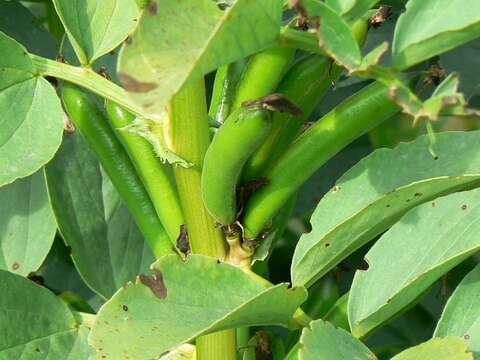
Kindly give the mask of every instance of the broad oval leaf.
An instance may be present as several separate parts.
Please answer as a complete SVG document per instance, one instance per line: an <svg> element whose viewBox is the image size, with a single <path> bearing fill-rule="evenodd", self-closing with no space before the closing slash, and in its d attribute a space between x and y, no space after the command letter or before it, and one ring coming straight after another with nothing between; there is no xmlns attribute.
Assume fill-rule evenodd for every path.
<svg viewBox="0 0 480 360"><path fill-rule="evenodd" d="M279 34L281 23L282 2L277 0L237 0L223 12L213 0L165 0L159 1L153 0L144 12L138 28L123 48L120 57L118 70L124 85L145 109L146 115L159 120L165 111L165 106L172 96L177 93L186 81L197 79L218 67L249 55L270 45L275 41Z"/></svg>
<svg viewBox="0 0 480 360"><path fill-rule="evenodd" d="M296 247L292 265L292 277L294 285L305 285L309 286L354 251L387 229L394 223L409 209L444 194L457 191L480 183L480 151L478 147L480 140L480 131L473 132L447 132L436 135L438 141L432 146L437 158L432 156L428 149L429 144L427 137L423 136L410 143L403 143L394 149L379 149L362 160L342 176L335 187L320 201L311 219L312 229L310 233L302 235Z"/></svg>
<svg viewBox="0 0 480 360"><path fill-rule="evenodd" d="M476 0L409 0L406 6L406 12L400 16L396 26L393 43L393 63L396 68L402 70L449 50L480 36L480 2Z"/></svg>
<svg viewBox="0 0 480 360"><path fill-rule="evenodd" d="M449 299L445 307L434 334L435 337L456 336L462 337L465 341L469 350L480 356L480 264L466 275Z"/></svg>
<svg viewBox="0 0 480 360"><path fill-rule="evenodd" d="M49 203L43 172L40 171L29 177L18 180L11 184L0 188L0 268L25 276L39 268L46 257L52 245L56 232L56 222Z"/></svg>
<svg viewBox="0 0 480 360"><path fill-rule="evenodd" d="M384 323L410 304L444 274L480 249L480 239L477 235L480 231L480 189L452 194L436 199L430 203L423 204L411 210L375 243L364 258L369 265L368 271L356 271L350 292L349 303L349 320L352 334L360 338Z"/></svg>
<svg viewBox="0 0 480 360"><path fill-rule="evenodd" d="M63 113L60 102L53 88L47 81L36 74L36 70L25 48L4 33L0 32L0 51L2 55L0 59L0 129L0 162L1 166L0 177L0 186L10 183L19 178L25 177L34 173L52 158L60 145L63 131Z"/></svg>
<svg viewBox="0 0 480 360"><path fill-rule="evenodd" d="M306 360L375 360L377 358L364 344L354 337L348 332L342 329L335 327L331 324L322 320L317 320L310 323L309 327L304 327L300 340L301 347L299 353L299 358Z"/></svg>
<svg viewBox="0 0 480 360"><path fill-rule="evenodd" d="M0 314L0 330L2 335L0 339L0 359L56 359L87 360L89 351L85 340L87 329L78 326L73 315L65 303L45 288L37 285L31 281L6 271L0 269Z"/></svg>
<svg viewBox="0 0 480 360"><path fill-rule="evenodd" d="M351 21L357 19L362 16L377 3L380 1L378 0L326 0L326 4L344 17L347 21Z"/></svg>
<svg viewBox="0 0 480 360"><path fill-rule="evenodd" d="M155 259L127 209L121 202L117 192L102 170L100 164L80 133L65 135L63 144L54 160L46 168L47 183L52 205L60 231L66 243L70 246L73 260L81 276L94 291L105 298L110 297L119 288L141 271L146 270Z"/></svg>
<svg viewBox="0 0 480 360"><path fill-rule="evenodd" d="M133 32L139 21L139 10L135 0L53 0L57 12L65 28L70 40L81 63L86 64L92 63L101 56L112 50L128 37L128 35Z"/></svg>
<svg viewBox="0 0 480 360"><path fill-rule="evenodd" d="M214 258L197 255L192 255L184 262L176 255L168 255L158 260L153 266L154 276L141 275L134 284L130 283L116 293L100 310L89 338L90 344L98 350L95 359L128 357L138 360L150 359L204 334L224 329L242 326L268 324L287 325L298 307L306 298L306 291L302 288L289 289L287 284L268 287L248 275L239 268L220 262Z"/></svg>
<svg viewBox="0 0 480 360"><path fill-rule="evenodd" d="M459 337L447 337L445 338L435 338L414 347L408 349L393 357L392 360L466 360L474 360L472 353L467 351L465 343Z"/></svg>
<svg viewBox="0 0 480 360"><path fill-rule="evenodd" d="M354 69L360 67L362 60L362 56L360 49L353 33L350 27L338 13L324 3L318 0L306 0L304 4L309 16L321 16L318 35L320 47L331 57L337 62L349 69Z"/></svg>
<svg viewBox="0 0 480 360"><path fill-rule="evenodd" d="M89 329L85 326L79 326L78 329L74 329L56 333L46 337L42 337L33 340L23 346L19 346L0 351L0 356L4 359L20 359L51 360L55 359L70 360L88 360L93 351L88 345L88 339Z"/></svg>

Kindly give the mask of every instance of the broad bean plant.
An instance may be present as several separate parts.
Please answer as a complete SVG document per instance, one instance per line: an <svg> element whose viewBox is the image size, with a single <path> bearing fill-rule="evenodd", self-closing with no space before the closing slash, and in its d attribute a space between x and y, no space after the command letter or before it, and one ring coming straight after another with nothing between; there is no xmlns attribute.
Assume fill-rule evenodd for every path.
<svg viewBox="0 0 480 360"><path fill-rule="evenodd" d="M217 360L312 359L480 360L480 129L480 0L0 0L0 360L127 360L180 359Z"/></svg>

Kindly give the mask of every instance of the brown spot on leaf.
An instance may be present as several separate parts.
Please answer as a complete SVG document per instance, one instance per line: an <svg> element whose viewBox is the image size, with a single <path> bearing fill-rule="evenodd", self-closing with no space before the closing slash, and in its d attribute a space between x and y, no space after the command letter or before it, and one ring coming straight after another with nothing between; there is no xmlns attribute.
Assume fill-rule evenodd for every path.
<svg viewBox="0 0 480 360"><path fill-rule="evenodd" d="M470 335L466 334L463 336L464 340L469 340L470 339Z"/></svg>
<svg viewBox="0 0 480 360"><path fill-rule="evenodd" d="M427 75L424 79L423 81L424 85L432 85L438 86L445 75L445 69L441 66L438 64L433 64L429 67Z"/></svg>
<svg viewBox="0 0 480 360"><path fill-rule="evenodd" d="M181 224L183 225L180 225L180 233L176 241L176 246L179 251L186 256L190 253L190 246L189 242L187 226L185 224Z"/></svg>
<svg viewBox="0 0 480 360"><path fill-rule="evenodd" d="M337 186L334 186L333 190L331 191L336 192L340 191L340 189L341 189L339 185L335 185Z"/></svg>
<svg viewBox="0 0 480 360"><path fill-rule="evenodd" d="M129 75L124 73L119 73L118 75L126 90L131 91L129 92L141 93L150 91L158 87L158 85L154 83L146 82L141 82Z"/></svg>
<svg viewBox="0 0 480 360"><path fill-rule="evenodd" d="M435 207L437 205L435 204L437 203L433 202L431 203L432 207Z"/></svg>
<svg viewBox="0 0 480 360"><path fill-rule="evenodd" d="M12 265L12 270L16 271L17 270L20 268L20 264L18 262L14 262Z"/></svg>
<svg viewBox="0 0 480 360"><path fill-rule="evenodd" d="M465 204L464 203L461 207L462 210L466 210L467 209L467 205Z"/></svg>
<svg viewBox="0 0 480 360"><path fill-rule="evenodd" d="M102 66L102 68L101 66L97 72L97 73L103 77L108 80L112 80L111 79L110 75L109 75L107 70L106 67Z"/></svg>
<svg viewBox="0 0 480 360"><path fill-rule="evenodd" d="M414 198L415 197L423 196L421 195L423 194L418 192L414 194Z"/></svg>
<svg viewBox="0 0 480 360"><path fill-rule="evenodd" d="M369 26L375 28L379 27L382 23L390 19L392 14L392 7L387 5L383 5L379 7L379 8L376 12L369 20Z"/></svg>
<svg viewBox="0 0 480 360"><path fill-rule="evenodd" d="M284 95L279 93L274 93L272 94L255 99L246 101L242 103L242 107L254 107L259 106L271 111L274 111L284 113L289 113L295 116L300 116L303 114L302 110L298 107L292 102Z"/></svg>
<svg viewBox="0 0 480 360"><path fill-rule="evenodd" d="M153 269L153 276L149 276L142 274L139 275L140 282L146 286L149 287L153 294L160 299L165 299L167 296L167 289L164 283L163 279L163 275L161 271L157 269Z"/></svg>
<svg viewBox="0 0 480 360"><path fill-rule="evenodd" d="M158 11L158 4L156 0L151 0L147 8L149 13L154 16L157 15Z"/></svg>
<svg viewBox="0 0 480 360"><path fill-rule="evenodd" d="M257 334L256 338L257 342L255 349L255 359L260 360L273 360L273 354L271 345L269 340L268 335L265 331L259 331Z"/></svg>
<svg viewBox="0 0 480 360"><path fill-rule="evenodd" d="M122 307L123 311L127 312L128 310L128 306L124 304L123 306L122 304Z"/></svg>

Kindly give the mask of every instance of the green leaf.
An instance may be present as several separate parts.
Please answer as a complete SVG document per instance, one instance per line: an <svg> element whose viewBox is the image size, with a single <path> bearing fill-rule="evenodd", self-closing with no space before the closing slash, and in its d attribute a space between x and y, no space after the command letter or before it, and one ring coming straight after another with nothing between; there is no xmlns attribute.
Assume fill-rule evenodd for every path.
<svg viewBox="0 0 480 360"><path fill-rule="evenodd" d="M78 328L73 315L65 303L46 289L37 285L31 281L6 271L0 270L0 314L0 330L2 334L0 338L0 359L52 359L87 360L89 351L86 342L87 329L83 327Z"/></svg>
<svg viewBox="0 0 480 360"><path fill-rule="evenodd" d="M138 272L146 269L155 260L126 207L122 204L116 191L101 167L95 155L89 148L81 134L77 132L65 137L64 142L56 157L46 168L48 189L60 232L71 249L73 261L82 277L91 288L100 295L107 298L128 281L133 279Z"/></svg>
<svg viewBox="0 0 480 360"><path fill-rule="evenodd" d="M45 79L36 76L36 70L25 49L13 39L0 32L0 51L2 55L0 59L0 111L2 115L0 119L0 162L2 166L0 173L0 186L10 183L19 178L25 177L34 173L53 157L61 142L63 130L63 114L60 102L52 86Z"/></svg>
<svg viewBox="0 0 480 360"><path fill-rule="evenodd" d="M310 323L309 327L304 327L300 340L301 348L299 353L301 358L305 360L370 360L377 359L375 355L362 343L346 331L335 327L331 324L322 320L317 320Z"/></svg>
<svg viewBox="0 0 480 360"><path fill-rule="evenodd" d="M480 2L476 0L410 0L407 4L405 13L401 15L397 23L393 43L393 63L397 69L402 70L463 44L480 36Z"/></svg>
<svg viewBox="0 0 480 360"><path fill-rule="evenodd" d="M31 52L45 57L54 58L56 54L58 47L54 38L39 22L28 9L19 2L0 0L0 31L17 40Z"/></svg>
<svg viewBox="0 0 480 360"><path fill-rule="evenodd" d="M454 337L447 337L445 338L435 338L419 345L406 350L392 358L392 360L469 360L473 360L473 355L467 351L465 344L460 338Z"/></svg>
<svg viewBox="0 0 480 360"><path fill-rule="evenodd" d="M477 204L480 200L480 189L452 194L437 199L432 203L423 204L409 211L406 215L378 240L364 258L369 265L368 270L357 271L351 287L349 301L349 320L352 334L360 338L384 323L408 306L444 274L480 249L480 239L478 235L480 228L480 208Z"/></svg>
<svg viewBox="0 0 480 360"><path fill-rule="evenodd" d="M317 16L321 18L318 35L319 37L319 44L322 49L339 64L349 69L358 68L362 62L362 56L358 44L350 27L339 14L338 14L328 6L318 0L309 0L304 2L305 7L310 17Z"/></svg>
<svg viewBox="0 0 480 360"><path fill-rule="evenodd" d="M144 108L147 115L155 119L161 119L168 101L189 80L193 81L221 66L254 53L274 43L279 34L281 23L282 2L277 0L239 0L222 12L213 0L163 0L157 7L157 1L153 0L142 15L139 27L130 40L124 46L120 55L119 74L125 87Z"/></svg>
<svg viewBox="0 0 480 360"><path fill-rule="evenodd" d="M311 219L313 229L310 233L302 235L296 248L291 269L293 285L305 285L309 286L354 251L390 227L409 209L439 196L478 184L480 179L480 151L478 147L480 140L480 132L446 132L437 135L437 142L432 147L437 157L433 157L429 151L428 137L423 136L410 143L404 143L393 149L379 149L361 161L341 177L335 187L322 198ZM395 176L385 176L385 174L395 174Z"/></svg>
<svg viewBox="0 0 480 360"><path fill-rule="evenodd" d="M357 19L363 15L376 4L380 0L326 0L326 4L336 11L338 13L344 17L347 21L351 21Z"/></svg>
<svg viewBox="0 0 480 360"><path fill-rule="evenodd" d="M78 329L74 329L54 334L50 336L32 340L28 344L0 351L0 355L5 359L22 359L49 360L53 359L72 360L86 360L94 353L89 347L87 342L89 330L86 326L79 326Z"/></svg>
<svg viewBox="0 0 480 360"><path fill-rule="evenodd" d="M40 267L50 250L56 233L56 223L48 199L44 178L42 170L29 177L18 180L12 184L0 188L0 269L8 270L24 276L35 271Z"/></svg>
<svg viewBox="0 0 480 360"><path fill-rule="evenodd" d="M480 304L478 300L480 299L480 264L466 275L449 299L445 307L434 334L435 337L456 336L462 337L465 341L469 350L480 356Z"/></svg>
<svg viewBox="0 0 480 360"><path fill-rule="evenodd" d="M306 291L302 288L289 289L287 284L268 287L254 279L238 268L201 255L192 255L184 262L176 255L169 255L158 260L153 266L154 278L143 275L133 284L128 284L114 295L100 310L88 341L97 349L97 356L93 359L110 358L118 358L128 356L137 360L150 359L170 350L203 334L229 328L250 325L271 324L288 325L296 309L306 299Z"/></svg>
<svg viewBox="0 0 480 360"><path fill-rule="evenodd" d="M93 63L96 59L112 50L125 40L129 34L133 32L138 23L139 15L139 10L135 0L53 0L57 12L65 28L69 38L81 63L86 64Z"/></svg>

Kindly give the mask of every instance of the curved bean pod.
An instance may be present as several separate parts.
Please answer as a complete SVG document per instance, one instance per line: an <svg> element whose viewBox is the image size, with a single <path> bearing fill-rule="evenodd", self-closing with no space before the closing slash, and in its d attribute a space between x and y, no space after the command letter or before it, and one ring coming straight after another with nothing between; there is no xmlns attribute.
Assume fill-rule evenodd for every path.
<svg viewBox="0 0 480 360"><path fill-rule="evenodd" d="M62 87L62 97L65 109L76 128L80 131L96 154L102 166L117 190L120 196L131 213L140 230L153 250L154 255L158 257L173 252L171 242L157 215L150 199L128 156L102 112L93 99L87 94L72 84L64 83Z"/></svg>
<svg viewBox="0 0 480 360"><path fill-rule="evenodd" d="M242 222L247 239L253 239L257 237L268 222L280 208L317 169L353 140L364 134L399 111L399 107L390 99L387 87L381 83L375 82L361 90L333 109L296 140L287 151L266 174L270 182L253 194L247 201Z"/></svg>
<svg viewBox="0 0 480 360"><path fill-rule="evenodd" d="M209 110L209 117L222 125L230 113L231 112L237 86L238 83L246 66L246 60L243 59L227 65L222 66L217 71L215 78Z"/></svg>
<svg viewBox="0 0 480 360"><path fill-rule="evenodd" d="M109 118L117 136L123 144L145 187L150 196L156 211L172 242L175 242L178 237L181 225L185 223L178 196L175 184L167 166L162 163L156 155L150 143L140 136L121 129L131 124L136 117L115 103L107 100L106 107Z"/></svg>
<svg viewBox="0 0 480 360"><path fill-rule="evenodd" d="M232 110L240 108L243 102L268 95L274 92L294 57L296 49L281 46L277 46L263 51L251 57L248 62L236 89L235 97L232 106Z"/></svg>
<svg viewBox="0 0 480 360"><path fill-rule="evenodd" d="M255 152L245 165L242 177L243 182L250 181L265 174L268 170L288 148L293 141L300 133L304 123L308 119L318 103L342 73L342 68L337 65L329 58L322 55L314 54L305 57L296 62L285 75L276 91L284 95L302 110L302 115L298 116L288 113L274 113L272 119L272 130L262 146ZM368 18L363 18L356 21L352 26L352 30L358 43L362 45L365 40L368 28Z"/></svg>
<svg viewBox="0 0 480 360"><path fill-rule="evenodd" d="M270 114L267 110L254 106L246 108L242 107L231 114L225 123L218 131L208 149L205 156L201 182L202 195L205 206L214 219L222 225L231 225L236 219L237 213L236 188L241 171L246 161L262 142L267 135L270 128Z"/></svg>

